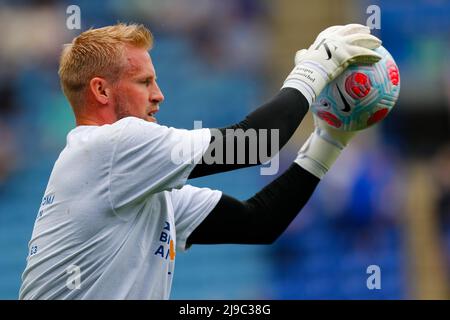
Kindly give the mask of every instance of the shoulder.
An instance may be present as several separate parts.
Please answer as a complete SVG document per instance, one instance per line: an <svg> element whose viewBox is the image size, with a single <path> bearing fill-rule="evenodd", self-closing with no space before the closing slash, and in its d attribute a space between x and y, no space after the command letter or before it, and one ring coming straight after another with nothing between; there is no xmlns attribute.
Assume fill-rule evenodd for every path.
<svg viewBox="0 0 450 320"><path fill-rule="evenodd" d="M209 144L211 135L209 129L206 128L190 130L170 127L147 121L133 117L127 117L111 125L117 127L113 130L120 131L120 142L127 143L156 143L161 146L168 145L189 145L198 140L200 144Z"/></svg>
<svg viewBox="0 0 450 320"><path fill-rule="evenodd" d="M124 139L134 138L135 139L140 139L145 138L146 140L151 137L155 138L160 137L166 135L175 130L180 130L178 129L170 128L156 123L150 122L134 117L128 117L123 119L122 119L111 125L111 129L120 133L120 136Z"/></svg>
<svg viewBox="0 0 450 320"><path fill-rule="evenodd" d="M104 125L90 129L91 128L86 129L83 133L84 138L100 144L104 143L110 145L114 145L118 143L129 142L137 142L143 139L148 140L149 137L156 137L162 135L167 128L154 123L149 122L133 117L128 117L111 124Z"/></svg>

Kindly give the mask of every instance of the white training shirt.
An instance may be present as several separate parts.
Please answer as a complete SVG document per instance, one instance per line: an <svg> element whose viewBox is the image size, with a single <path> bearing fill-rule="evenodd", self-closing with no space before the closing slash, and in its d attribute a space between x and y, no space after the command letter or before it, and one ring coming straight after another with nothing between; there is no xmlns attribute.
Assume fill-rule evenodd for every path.
<svg viewBox="0 0 450 320"><path fill-rule="evenodd" d="M22 283L19 299L168 299L171 290L176 252L186 250L186 240L191 233L213 209L221 197L221 191L184 185L191 171L208 147L211 137L209 129L187 130L170 128L129 116L111 125L75 127L67 136L67 144L54 165L38 214L30 242L26 268L22 276Z"/></svg>

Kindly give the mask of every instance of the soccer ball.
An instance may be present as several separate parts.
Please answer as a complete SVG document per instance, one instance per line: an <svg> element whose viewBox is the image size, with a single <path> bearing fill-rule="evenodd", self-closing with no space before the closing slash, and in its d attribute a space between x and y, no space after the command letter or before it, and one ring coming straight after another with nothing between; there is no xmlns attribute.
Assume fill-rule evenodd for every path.
<svg viewBox="0 0 450 320"><path fill-rule="evenodd" d="M377 64L369 65L351 65L339 76L327 85L318 97L313 103L311 107L313 113L334 128L345 131L350 131L361 130L371 126L385 118L394 106L398 98L400 89L400 78L398 68L393 58L384 47L380 47L374 50L383 57Z"/></svg>

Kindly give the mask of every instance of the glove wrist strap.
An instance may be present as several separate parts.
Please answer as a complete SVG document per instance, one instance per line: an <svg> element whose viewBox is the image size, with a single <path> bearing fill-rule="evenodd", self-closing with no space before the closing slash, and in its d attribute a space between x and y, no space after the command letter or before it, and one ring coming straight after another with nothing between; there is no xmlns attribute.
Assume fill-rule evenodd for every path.
<svg viewBox="0 0 450 320"><path fill-rule="evenodd" d="M321 180L334 163L343 149L320 136L318 128L311 135L300 150L297 157L294 161L309 172Z"/></svg>
<svg viewBox="0 0 450 320"><path fill-rule="evenodd" d="M327 83L327 76L324 70L317 64L313 62L309 61L304 61L296 66L289 75L284 83L282 88L288 87L296 89L300 91L307 99L310 104L314 101L326 85Z"/></svg>

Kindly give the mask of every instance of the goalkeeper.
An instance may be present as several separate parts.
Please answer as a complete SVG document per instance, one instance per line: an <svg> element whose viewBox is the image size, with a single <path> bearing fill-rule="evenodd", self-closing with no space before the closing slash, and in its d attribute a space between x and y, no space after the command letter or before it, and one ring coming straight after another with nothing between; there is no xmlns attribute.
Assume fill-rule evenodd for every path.
<svg viewBox="0 0 450 320"><path fill-rule="evenodd" d="M244 163L237 163L238 154L226 154L230 146L245 145L247 156L252 151L245 136L229 135L230 129L279 130L279 146L285 145L301 122L311 103L328 83L342 72L351 63L376 63L381 58L372 50L382 44L365 26L354 24L330 27L321 33L310 47L297 53L294 68L275 97L251 113L242 121L226 128L214 129L180 130L157 124L155 116L164 97L157 84L155 71L148 51L152 45L151 32L141 25L117 25L85 31L63 49L59 72L63 90L73 109L77 126L67 135L67 144L56 161L49 180L29 244L29 253L20 291L20 299L169 299L177 251L182 251L195 244L271 244L283 232L309 199L315 188L355 133L334 131L319 119L315 119L315 130L299 152L294 162L283 174L246 201L240 201L220 191L186 185L187 179L223 172L253 165L246 156ZM219 142L223 147L223 159L235 158L234 164L227 162L209 164L202 160ZM181 155L183 161L172 161L173 150L180 144L195 146L191 153Z"/></svg>

